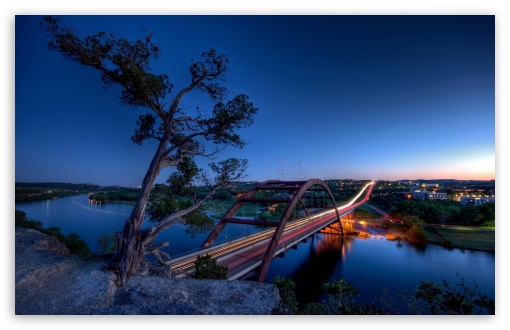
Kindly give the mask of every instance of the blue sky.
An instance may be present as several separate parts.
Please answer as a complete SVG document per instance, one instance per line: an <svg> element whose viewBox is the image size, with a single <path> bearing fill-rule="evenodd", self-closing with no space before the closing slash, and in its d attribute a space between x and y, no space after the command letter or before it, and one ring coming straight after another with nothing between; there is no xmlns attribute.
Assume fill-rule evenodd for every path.
<svg viewBox="0 0 510 330"><path fill-rule="evenodd" d="M226 149L219 159L233 156L248 159L250 163L249 180L279 179L282 155L286 170L283 178L298 179L301 161L303 178L340 179L491 179L495 179L495 20L493 15L471 16L139 16L106 16L58 16L63 24L75 27L81 36L102 31L114 31L133 38L139 37L142 27L152 32L164 55L153 65L155 73L168 73L177 90L189 81L187 70L191 58L198 58L203 51L212 48L230 56L228 85L234 93L246 93L259 109L253 125L240 133L250 143L244 150ZM91 69L63 60L60 54L48 50L46 35L36 26L41 16L20 16L15 19L15 181L34 182L52 181L109 185L135 186L140 184L155 147L155 143L146 143L141 147L130 141L137 117L144 112L120 104L118 88L102 88L99 74ZM198 103L205 108L211 104L195 94L184 102L191 107ZM158 181L163 183L170 172L164 171Z"/></svg>

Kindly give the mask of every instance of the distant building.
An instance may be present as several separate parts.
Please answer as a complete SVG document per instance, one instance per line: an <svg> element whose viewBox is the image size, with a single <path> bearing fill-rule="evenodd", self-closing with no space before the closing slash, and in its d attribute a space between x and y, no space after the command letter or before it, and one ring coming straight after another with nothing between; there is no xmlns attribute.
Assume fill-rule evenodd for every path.
<svg viewBox="0 0 510 330"><path fill-rule="evenodd" d="M447 197L447 193L435 192L430 192L429 195L429 199L434 200L441 199L446 199Z"/></svg>
<svg viewBox="0 0 510 330"><path fill-rule="evenodd" d="M405 198L408 199L431 200L447 199L447 195L448 194L439 192L422 190L413 190L415 191L410 191L401 193L399 194L404 194Z"/></svg>
<svg viewBox="0 0 510 330"><path fill-rule="evenodd" d="M409 185L413 184L413 181L409 180L400 180L402 181L397 181L399 184L404 185Z"/></svg>
<svg viewBox="0 0 510 330"><path fill-rule="evenodd" d="M418 190L423 189L421 190L432 189L437 189L439 188L439 184L435 183L423 183L415 182L412 186L414 187L411 189L416 189Z"/></svg>
<svg viewBox="0 0 510 330"><path fill-rule="evenodd" d="M495 203L495 198L494 196L490 197L482 197L466 196L462 196L460 201L461 205L465 206L466 205L472 205L476 206L481 205L488 203Z"/></svg>

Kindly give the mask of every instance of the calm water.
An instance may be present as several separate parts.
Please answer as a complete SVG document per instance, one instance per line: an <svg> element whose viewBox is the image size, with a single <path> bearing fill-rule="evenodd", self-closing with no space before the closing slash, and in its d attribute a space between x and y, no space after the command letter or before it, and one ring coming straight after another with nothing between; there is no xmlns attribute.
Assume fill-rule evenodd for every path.
<svg viewBox="0 0 510 330"><path fill-rule="evenodd" d="M87 195L79 195L52 200L21 203L16 203L14 208L26 212L29 220L40 220L45 228L56 227L61 228L61 232L66 235L72 232L79 234L81 238L88 242L91 251L98 251L99 247L97 243L98 238L104 234L112 234L123 229L124 224L133 207L125 204L89 204ZM164 250L172 256L181 254L200 247L208 234L199 234L192 239L185 231L186 227L181 224L177 224L158 236L156 242L169 241L171 245ZM259 229L253 226L232 226L223 231L217 241L230 239L251 233ZM144 228L155 224L145 221Z"/></svg>
<svg viewBox="0 0 510 330"><path fill-rule="evenodd" d="M320 294L317 290L323 282L342 279L353 284L360 292L361 301L368 303L382 296L384 287L389 293L397 294L405 290L412 293L422 280L441 282L443 278L451 284L458 283L457 273L468 282L475 281L478 285L481 292L495 299L495 253L454 249L447 249L434 245L418 246L406 243L399 243L382 239L345 237L342 245L342 237L325 234L317 234L306 243L299 245L297 250L290 250L285 257L273 260L266 281L278 275L295 279L297 286L297 292L299 300L311 302L319 300Z"/></svg>
<svg viewBox="0 0 510 330"><path fill-rule="evenodd" d="M480 291L490 297L495 299L495 253L454 249L449 250L436 245L418 246L379 239L365 239L346 237L342 240L341 236L317 234L305 243L300 244L297 249L288 251L284 258L277 258L272 263L265 282L269 282L277 275L294 279L297 284L298 297L305 301L317 301L320 296L316 290L323 282L337 280L341 278L353 284L360 292L362 300L369 302L383 294L383 287L396 294L404 290L413 291L420 282L424 280L439 282L444 278L452 284L457 283L456 272L467 281L474 281L478 284ZM83 195L52 200L16 204L16 209L26 212L29 219L42 221L44 227L60 227L63 234L75 232L87 241L92 251L98 251L97 239L104 234L110 234L121 229L133 206L121 204L89 205L87 195ZM194 239L185 233L185 226L178 224L159 236L158 241L168 240L171 245L164 250L173 256L198 248L205 239L206 234L197 235ZM216 242L252 233L259 229L253 226L237 225L227 225Z"/></svg>

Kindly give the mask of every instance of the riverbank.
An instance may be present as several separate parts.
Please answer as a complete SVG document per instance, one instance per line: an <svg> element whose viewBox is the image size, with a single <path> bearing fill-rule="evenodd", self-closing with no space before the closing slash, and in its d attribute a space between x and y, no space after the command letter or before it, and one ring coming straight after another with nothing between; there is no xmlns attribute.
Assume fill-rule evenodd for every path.
<svg viewBox="0 0 510 330"><path fill-rule="evenodd" d="M426 238L426 244L440 245L446 248L454 248L477 251L491 252L495 252L495 228L460 226L425 226ZM396 223L387 228L383 228L380 222L367 220L366 218L365 223L368 229L358 228L355 229L360 233L356 236L363 238L370 238L376 236L384 238L391 241L400 241L413 242L402 228L400 224ZM374 231L379 233L375 235Z"/></svg>

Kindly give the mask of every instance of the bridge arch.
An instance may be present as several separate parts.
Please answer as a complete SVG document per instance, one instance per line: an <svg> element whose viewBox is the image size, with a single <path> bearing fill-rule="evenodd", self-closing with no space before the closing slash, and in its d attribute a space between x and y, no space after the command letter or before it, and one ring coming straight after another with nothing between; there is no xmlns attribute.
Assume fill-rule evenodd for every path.
<svg viewBox="0 0 510 330"><path fill-rule="evenodd" d="M247 192L240 198L231 207L213 229L202 245L202 249L210 246L228 223L249 224L254 225L276 227L274 232L271 238L258 271L258 280L263 281L267 272L286 225L291 217L292 213L299 204L303 206L308 216L308 212L302 198L305 193L311 188L315 186L321 186L326 192L333 205L340 225L339 227L343 234L339 213L332 193L326 183L319 179L312 179L307 181L286 181L272 180L266 181L258 185ZM278 222L272 222L257 220L250 220L235 218L236 212L246 203L254 203L253 202L286 203L288 204ZM292 192L291 198L284 199L280 198L255 198L253 197L258 191L272 191L282 190Z"/></svg>

